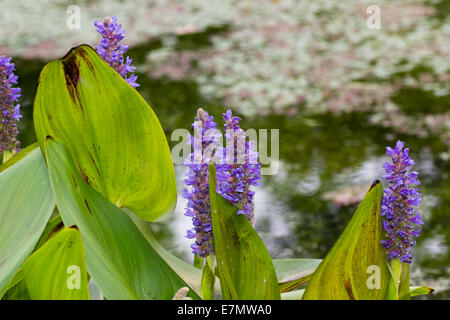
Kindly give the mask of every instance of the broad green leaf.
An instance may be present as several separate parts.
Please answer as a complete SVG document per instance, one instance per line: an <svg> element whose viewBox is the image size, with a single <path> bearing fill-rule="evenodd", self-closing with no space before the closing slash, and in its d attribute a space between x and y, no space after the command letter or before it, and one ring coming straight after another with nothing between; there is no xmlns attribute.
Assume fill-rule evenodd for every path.
<svg viewBox="0 0 450 320"><path fill-rule="evenodd" d="M227 300L280 300L280 293L276 273L272 260L263 242L257 233L248 221L244 215L238 215L236 208L216 192L216 174L215 165L211 164L209 168L209 178L210 200L215 250L218 270L223 298Z"/></svg>
<svg viewBox="0 0 450 320"><path fill-rule="evenodd" d="M52 187L54 191L56 202L65 225L76 225L80 230L86 250L86 259L88 271L107 299L171 299L179 288L188 286L160 256L145 238L127 214L115 206L87 184L78 172L68 150L62 143L49 138L46 142L46 154ZM194 298L200 298L190 289L190 295Z"/></svg>
<svg viewBox="0 0 450 320"><path fill-rule="evenodd" d="M33 251L34 252L42 246L60 227L64 227L63 226L60 214L49 220L36 245ZM5 290L5 292L11 288L15 286L21 281L22 281L24 276L22 266L15 274L9 282ZM36 148L37 144L35 147Z"/></svg>
<svg viewBox="0 0 450 320"><path fill-rule="evenodd" d="M49 63L42 70L34 104L34 118L37 136L42 150L46 136L58 138L68 147L79 171L85 181L104 196L119 207L127 207L142 219L152 221L159 218L165 213L173 210L176 202L176 188L174 170L170 152L165 135L157 117L141 96L124 79L99 57L93 49L86 45L82 45L71 50L64 58Z"/></svg>
<svg viewBox="0 0 450 320"><path fill-rule="evenodd" d="M4 291L6 296L7 293L9 292L6 292L15 286L20 282L22 281L24 276L23 273L23 269L21 266L8 283Z"/></svg>
<svg viewBox="0 0 450 320"><path fill-rule="evenodd" d="M295 289L309 280L316 269L322 260L318 259L274 259L273 261L277 276L280 289L280 292L287 292Z"/></svg>
<svg viewBox="0 0 450 320"><path fill-rule="evenodd" d="M381 200L383 193L382 185L379 181L375 181L338 240L314 273L306 289L303 299L316 299L343 300L354 299L358 300L385 299L388 283L390 278L389 271L385 262L385 251L381 245L382 231L380 210Z"/></svg>
<svg viewBox="0 0 450 320"><path fill-rule="evenodd" d="M434 290L433 288L422 286L414 286L410 287L410 296L412 297L420 295L425 295L430 294L435 291Z"/></svg>
<svg viewBox="0 0 450 320"><path fill-rule="evenodd" d="M88 283L84 247L79 231L74 227L68 227L60 231L29 257L25 262L23 266L24 279L31 299L36 300L89 300Z"/></svg>
<svg viewBox="0 0 450 320"><path fill-rule="evenodd" d="M54 208L54 200L44 160L38 147L34 146L34 150L26 149L16 155L1 167L0 178L0 298L4 294L9 282L33 250Z"/></svg>

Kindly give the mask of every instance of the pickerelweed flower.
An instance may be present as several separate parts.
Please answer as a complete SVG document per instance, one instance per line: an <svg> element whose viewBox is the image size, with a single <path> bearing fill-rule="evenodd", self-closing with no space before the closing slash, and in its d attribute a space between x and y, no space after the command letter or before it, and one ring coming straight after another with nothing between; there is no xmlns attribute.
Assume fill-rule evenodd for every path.
<svg viewBox="0 0 450 320"><path fill-rule="evenodd" d="M250 223L254 223L254 206L253 199L255 194L250 187L260 185L259 181L261 177L261 165L258 161L258 152L255 150L254 141L246 141L246 132L239 127L240 117L233 117L231 110L228 110L223 116L225 123L224 127L226 140L226 148L218 148L217 155L217 161L221 163L217 165L217 192L220 194L238 209L238 214L244 214Z"/></svg>
<svg viewBox="0 0 450 320"><path fill-rule="evenodd" d="M382 215L387 219L383 221L387 239L381 242L387 251L388 259L393 259L400 258L401 262L408 263L412 262L411 248L416 244L415 238L419 236L423 222L420 214L416 212L416 207L421 203L421 197L416 188L409 186L419 184L418 177L418 173L414 171L410 171L410 167L414 165L414 161L409 156L409 148L404 149L404 143L398 140L394 149L387 147L386 152L392 159L392 164L387 161L384 165L387 174L383 177L389 182L389 186L384 191L384 196L382 204Z"/></svg>
<svg viewBox="0 0 450 320"><path fill-rule="evenodd" d="M0 129L0 153L7 151L13 151L18 149L20 143L17 139L18 131L17 122L22 117L20 113L20 104L16 104L20 96L21 89L12 87L17 84L18 76L14 75L15 65L11 61L11 59L3 55L0 58L0 114L1 118Z"/></svg>
<svg viewBox="0 0 450 320"><path fill-rule="evenodd" d="M135 67L131 65L132 60L130 57L126 57L126 61L122 55L128 50L128 46L120 44L120 42L125 36L125 30L121 30L121 25L117 23L117 17L105 17L103 23L95 20L94 24L97 28L97 31L102 35L102 39L97 48L97 52L103 60L104 60L113 68L134 88L140 86L136 82L138 76L131 74L127 79L127 74L135 71Z"/></svg>
<svg viewBox="0 0 450 320"><path fill-rule="evenodd" d="M189 171L185 180L186 185L191 186L191 190L185 189L183 195L188 201L186 209L185 215L191 217L193 222L193 229L188 230L186 237L189 239L195 239L195 241L191 246L193 254L197 254L204 259L209 255L214 254L214 249L212 227L209 192L209 164L211 163L213 155L208 156L208 149L217 145L217 137L215 133L216 125L212 116L209 116L207 112L202 109L198 109L197 116L192 126L194 130L194 136L191 136L191 142L194 146L194 152L189 155L184 164L189 167Z"/></svg>

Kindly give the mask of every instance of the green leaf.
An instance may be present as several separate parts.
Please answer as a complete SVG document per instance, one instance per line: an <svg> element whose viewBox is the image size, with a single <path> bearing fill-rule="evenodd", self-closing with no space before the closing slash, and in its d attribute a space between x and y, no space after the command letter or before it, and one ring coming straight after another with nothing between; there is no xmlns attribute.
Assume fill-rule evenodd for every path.
<svg viewBox="0 0 450 320"><path fill-rule="evenodd" d="M214 290L216 281L216 277L214 273L214 267L215 259L213 255L209 255L205 260L206 262L204 268L203 268L201 284L201 295L204 300L210 300L214 299Z"/></svg>
<svg viewBox="0 0 450 320"><path fill-rule="evenodd" d="M314 273L306 289L303 299L313 299L345 300L352 299L361 300L384 299L390 277L388 268L385 262L385 251L380 242L382 238L382 232L380 208L383 191L380 181L375 181L338 240Z"/></svg>
<svg viewBox="0 0 450 320"><path fill-rule="evenodd" d="M63 227L61 216L57 215L49 220L36 245L33 251L34 252L40 248L59 228ZM5 290L5 292L11 288L15 286L21 281L22 281L24 276L22 266L20 268L9 282ZM37 143L35 147L36 149ZM27 293L28 297L28 290Z"/></svg>
<svg viewBox="0 0 450 320"><path fill-rule="evenodd" d="M79 171L85 181L104 196L119 207L127 207L144 220L152 221L173 210L176 202L176 189L174 169L170 152L165 135L157 117L141 96L122 77L100 58L94 50L85 44L73 49L62 59L51 62L45 66L40 75L34 106L34 118L37 137L42 150L46 136L57 137L68 147Z"/></svg>
<svg viewBox="0 0 450 320"><path fill-rule="evenodd" d="M25 281L21 280L7 291L2 298L2 300L31 300L30 296L29 295L28 290L26 286Z"/></svg>
<svg viewBox="0 0 450 320"><path fill-rule="evenodd" d="M79 231L74 227L69 227L60 231L27 259L23 266L24 279L31 299L36 300L89 300L88 283L84 247Z"/></svg>
<svg viewBox="0 0 450 320"><path fill-rule="evenodd" d="M209 178L210 200L215 250L218 270L223 298L234 300L280 300L280 293L277 278L274 266L268 251L260 237L248 221L244 215L238 215L236 208L225 200L222 196L215 192L216 188L216 172L215 165L211 164L209 168Z"/></svg>
<svg viewBox="0 0 450 320"><path fill-rule="evenodd" d="M434 289L430 287L420 286L414 286L410 287L410 296L412 297L420 295L425 295L430 294L435 291L434 290Z"/></svg>
<svg viewBox="0 0 450 320"><path fill-rule="evenodd" d="M77 225L81 233L86 249L86 258L88 271L102 291L107 299L171 299L180 288L188 285L180 278L160 256L145 238L127 214L115 206L87 184L78 173L69 151L62 143L48 138L46 145L49 173L57 204L65 225ZM200 298L190 289L190 295L194 298Z"/></svg>
<svg viewBox="0 0 450 320"><path fill-rule="evenodd" d="M38 147L34 146L33 151L28 148L17 154L4 165L0 174L0 298L4 294L9 282L33 250L54 208L54 200L44 160Z"/></svg>
<svg viewBox="0 0 450 320"><path fill-rule="evenodd" d="M23 273L23 269L21 266L8 283L4 291L5 291L5 295L9 294L6 292L15 286L22 281L24 276Z"/></svg>
<svg viewBox="0 0 450 320"><path fill-rule="evenodd" d="M318 259L274 259L273 261L276 272L280 289L280 292L287 292L295 289L306 282L309 281L312 275L322 260Z"/></svg>

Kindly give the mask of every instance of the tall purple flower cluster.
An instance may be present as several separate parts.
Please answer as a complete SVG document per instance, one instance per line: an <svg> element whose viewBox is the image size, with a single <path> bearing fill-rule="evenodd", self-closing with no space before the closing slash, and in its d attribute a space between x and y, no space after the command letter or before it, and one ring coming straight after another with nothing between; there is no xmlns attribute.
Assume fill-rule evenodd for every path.
<svg viewBox="0 0 450 320"><path fill-rule="evenodd" d="M419 236L423 222L419 213L416 212L416 207L421 203L421 197L416 188L409 186L419 184L418 177L418 173L414 171L409 171L414 162L409 156L409 148L404 149L404 143L398 140L394 149L386 147L387 155L391 157L392 163L387 162L383 165L387 174L383 177L389 182L389 186L385 190L382 205L382 215L387 219L383 221L387 239L381 242L387 251L388 259L393 259L400 258L403 263L412 263L412 257L410 250L417 242L413 239Z"/></svg>
<svg viewBox="0 0 450 320"><path fill-rule="evenodd" d="M121 26L117 21L117 17L106 17L103 22L95 20L94 24L97 28L97 31L102 35L102 39L97 49L97 53L129 83L134 89L140 85L136 83L137 75L131 74L127 79L127 74L135 71L135 67L131 65L132 59L129 57L124 58L123 55L128 49L127 45L120 44L121 40L125 37L125 30L121 30Z"/></svg>
<svg viewBox="0 0 450 320"><path fill-rule="evenodd" d="M254 141L246 141L246 132L239 127L240 118L232 115L231 110L228 110L223 116L225 123L224 127L226 140L226 147L222 151L218 150L218 161L222 162L217 167L217 192L220 194L238 209L237 213L245 215L249 222L253 224L254 218L253 205L254 192L250 187L260 185L259 181L261 177L260 164L258 161L258 154L255 150Z"/></svg>
<svg viewBox="0 0 450 320"><path fill-rule="evenodd" d="M188 201L185 215L192 218L194 228L187 231L186 238L195 239L195 243L191 245L193 252L203 258L214 253L214 248L209 193L209 179L208 166L213 161L217 163L216 172L217 183L216 191L231 203L238 209L238 214L244 214L249 221L253 224L253 202L254 192L250 187L259 185L259 180L261 176L260 170L261 166L258 160L258 154L255 150L254 143L246 141L245 131L239 127L240 118L232 116L231 109L222 115L225 121L225 136L227 140L226 148L220 147L218 143L218 135L216 131L216 124L208 113L199 108L193 127L195 133L190 142L194 145L194 151L187 159L184 164L190 168L185 181L186 185L191 186L191 190L185 189L183 195Z"/></svg>
<svg viewBox="0 0 450 320"><path fill-rule="evenodd" d="M185 180L186 186L191 186L191 190L185 189L183 195L188 201L185 215L191 217L193 222L193 229L188 230L186 237L189 239L195 239L195 241L191 246L193 253L198 255L203 258L214 253L214 249L212 227L209 192L209 163L213 160L212 156L208 156L208 149L217 145L217 138L215 134L216 124L208 113L202 109L198 109L197 116L192 127L194 130L194 136L191 136L191 142L194 146L194 150L184 163L190 169Z"/></svg>
<svg viewBox="0 0 450 320"><path fill-rule="evenodd" d="M11 62L11 58L4 56L0 56L0 114L1 118L0 129L0 153L7 151L12 151L18 148L20 144L17 138L18 133L17 122L22 117L20 113L20 104L16 104L20 96L21 89L12 87L17 84L18 76L14 75L15 65Z"/></svg>

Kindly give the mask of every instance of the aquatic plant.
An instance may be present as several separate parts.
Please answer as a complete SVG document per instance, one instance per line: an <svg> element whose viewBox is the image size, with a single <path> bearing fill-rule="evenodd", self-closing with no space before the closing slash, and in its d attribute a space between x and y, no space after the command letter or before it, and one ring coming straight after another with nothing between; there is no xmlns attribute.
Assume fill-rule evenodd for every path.
<svg viewBox="0 0 450 320"><path fill-rule="evenodd" d="M374 181L341 235L323 260L311 259L273 260L263 241L252 225L254 188L260 181L260 166L256 146L246 140L238 118L229 109L224 115L227 144L219 148L213 119L206 111L199 109L193 126L194 134L190 139L195 148L184 163L190 168L185 182L191 188L183 192L188 201L186 215L193 218L194 229L188 231L187 238L193 238L194 265L190 265L165 250L154 238L148 226L174 210L177 196L173 161L162 124L150 107L135 89L135 76L125 77L131 71L130 60L122 58L127 48L119 44L125 34L115 18L108 18L102 23L96 22L97 29L104 37L97 52L86 44L73 48L62 58L50 62L42 69L34 102L33 118L37 141L14 155L0 167L0 298L5 299L92 299L88 284L90 278L105 299L170 299L174 298L244 300L269 299L407 299L412 296L431 292L430 288L409 288L409 248L420 231L408 223L421 224L420 215L413 213L420 200L418 192L408 184L417 184L417 172L406 172L413 163L402 143L387 151L394 163L385 165L390 186L383 201L383 187L379 180ZM9 117L16 122L20 116L16 101L21 91L11 85L18 81L9 58L1 57L1 85L2 119ZM387 220L388 239L384 243L392 260L386 264L384 248L380 244L382 237L382 211ZM367 271L375 266L376 280L374 285Z"/></svg>

